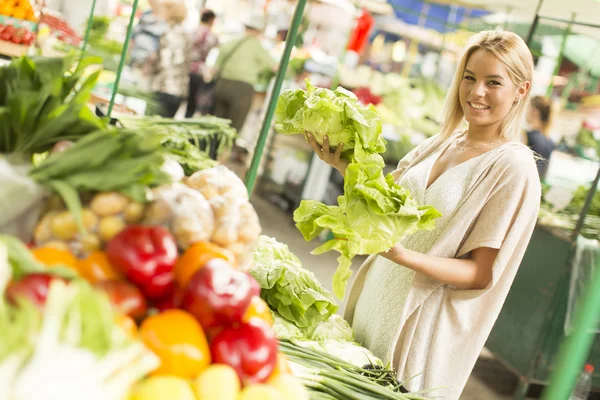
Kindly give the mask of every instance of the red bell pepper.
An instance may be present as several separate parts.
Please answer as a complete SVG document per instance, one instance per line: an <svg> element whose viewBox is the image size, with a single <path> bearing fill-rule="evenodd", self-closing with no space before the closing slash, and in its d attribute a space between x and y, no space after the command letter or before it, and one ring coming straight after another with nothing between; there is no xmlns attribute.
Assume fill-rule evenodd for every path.
<svg viewBox="0 0 600 400"><path fill-rule="evenodd" d="M42 308L45 304L51 282L55 280L65 280L54 275L43 273L33 273L25 276L19 280L11 282L6 289L6 297L9 302L13 304L17 304L19 299L25 299L30 301L39 308Z"/></svg>
<svg viewBox="0 0 600 400"><path fill-rule="evenodd" d="M237 372L241 382L245 385L265 382L271 375L277 362L277 340L272 329L266 322L259 319L253 319L248 322L226 328L217 335L212 341L210 348L213 363L227 364Z"/></svg>
<svg viewBox="0 0 600 400"><path fill-rule="evenodd" d="M140 290L135 286L129 283L121 281L102 281L94 284L94 287L101 290L107 294L114 308L123 314L129 316L135 320L139 320L146 316L147 308L147 303Z"/></svg>
<svg viewBox="0 0 600 400"><path fill-rule="evenodd" d="M137 286L145 297L149 299L160 299L171 295L174 289L174 266L177 260L178 251L175 239L165 228L158 226L142 226L132 225L127 227L108 242L106 248L106 253L111 265L121 270L133 284Z"/></svg>
<svg viewBox="0 0 600 400"><path fill-rule="evenodd" d="M244 314L252 298L252 288L251 281L248 275L231 267L224 259L214 259L207 262L205 266L193 275L185 291L182 301L182 307L196 317L205 330L241 321Z"/></svg>

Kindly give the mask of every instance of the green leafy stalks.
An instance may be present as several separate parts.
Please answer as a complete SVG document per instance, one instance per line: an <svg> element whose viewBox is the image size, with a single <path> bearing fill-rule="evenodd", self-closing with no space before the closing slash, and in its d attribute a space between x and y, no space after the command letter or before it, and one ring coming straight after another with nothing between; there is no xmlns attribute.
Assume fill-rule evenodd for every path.
<svg viewBox="0 0 600 400"><path fill-rule="evenodd" d="M275 129L279 132L289 134L304 134L308 132L312 134L318 143L323 144L324 136L328 136L330 145L336 147L343 143L344 149L341 157L350 162L359 162L382 163L381 157L372 157L385 151L385 142L381 135L382 125L380 117L372 106L364 107L360 105L356 96L351 92L339 86L334 92L328 89L315 87L307 80L307 90L289 90L282 93L278 100L275 116Z"/></svg>
<svg viewBox="0 0 600 400"><path fill-rule="evenodd" d="M161 145L162 137L158 135L150 135L124 130L96 131L81 139L72 147L61 153L53 153L29 172L29 176L38 183L56 188L56 183L61 182L66 186L78 192L85 191L118 191L139 202L146 202L147 187L158 186L170 181L169 175L161 169L165 159L166 152Z"/></svg>
<svg viewBox="0 0 600 400"><path fill-rule="evenodd" d="M307 241L315 239L326 229L330 230L335 237L313 251L313 255L335 250L341 254L338 259L339 265L333 277L333 292L339 298L343 298L347 281L352 273L350 268L354 255L376 254L388 250L403 239L419 230L435 228L435 219L442 215L431 206L421 206L413 199L408 190L396 184L391 174L384 176L381 167L375 164L366 165L350 164L345 175L344 194L338 198L338 206L331 206L312 200L304 200L294 214L296 225Z"/></svg>
<svg viewBox="0 0 600 400"><path fill-rule="evenodd" d="M261 297L283 317L292 322L298 327L303 328L314 326L321 322L326 320L337 311L337 305L335 299L320 284L313 273L303 268L299 259L289 250L288 246L266 236L261 236L256 249L253 254L254 264L250 272L261 286Z"/></svg>
<svg viewBox="0 0 600 400"><path fill-rule="evenodd" d="M180 148L182 142L187 141L194 145L198 150L192 150L193 154L190 155L188 164L192 166L200 161L200 152L207 158L209 154L211 141L219 141L216 151L217 157L231 148L237 136L237 130L231 126L231 120L210 116L204 116L196 118L183 120L176 120L168 118L154 117L129 117L127 116L119 118L120 122L128 129L151 131L161 135L166 139L162 142L171 150L175 147ZM186 144L186 150L190 148Z"/></svg>
<svg viewBox="0 0 600 400"><path fill-rule="evenodd" d="M78 63L74 71L70 72L76 61L75 54L62 58L23 57L0 69L0 153L20 153L29 154L46 152L57 142L65 140L74 140L91 132L105 127L105 123L94 115L87 105L92 90L99 75L99 70L84 78L84 73L87 67L102 62L95 58L85 58Z"/></svg>

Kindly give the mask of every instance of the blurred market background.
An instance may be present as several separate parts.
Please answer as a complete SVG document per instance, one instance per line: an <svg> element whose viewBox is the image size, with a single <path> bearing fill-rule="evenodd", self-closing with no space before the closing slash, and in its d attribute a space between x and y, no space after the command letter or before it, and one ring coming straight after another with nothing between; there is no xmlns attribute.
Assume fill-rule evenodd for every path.
<svg viewBox="0 0 600 400"><path fill-rule="evenodd" d="M471 33L490 28L510 30L524 37L537 63L531 94L549 98L556 113L548 135L556 145L543 180L544 199L536 230L511 293L465 391L463 399L508 399L538 396L549 375L560 342L569 328L572 303L594 264L586 259L597 253L600 234L600 195L588 196L600 165L600 2L593 0L431 0L310 0L306 6L281 90L305 87L307 77L316 86L334 88L339 85L355 93L363 104L373 104L383 121L383 134L387 142L385 157L388 171L419 142L439 132L441 108L462 48ZM87 54L102 57L103 70L93 90L93 104L98 115L110 114L123 125L144 123L134 116L163 114L143 66L132 59L147 27L142 19L153 10L147 0L136 1L134 36L121 72L119 66L134 1L128 0L51 0L47 1L5 0L0 1L0 64L29 52L34 41L45 55L61 55L85 45ZM302 135L279 134L268 123L264 151L259 163L252 201L258 213L264 233L286 243L328 289L337 263L334 255L312 256L315 243L306 243L293 224L292 214L302 199L316 199L332 205L343 191L342 177L314 156ZM244 179L249 172L274 84L276 68L264 66L258 76L251 78L253 93L248 99L250 109L237 130L227 121L211 119L212 108L205 106L201 87L191 111L195 120L186 120L190 112L186 95L175 107L175 116L168 124L168 129L189 131L198 137L210 157L226 164ZM197 41L201 19L208 8L215 14L209 31L219 42L207 47L201 63L207 72L214 67L224 46L244 33L251 21L262 23L260 43L276 66L284 51L286 37L297 2L284 0L185 0L184 32ZM596 340L588 362L600 364L600 342ZM120 82L113 106L110 98L118 75ZM600 374L593 387L600 390ZM362 260L355 260L353 268L357 268ZM95 10L88 25L91 7ZM578 257L571 257L575 246Z"/></svg>

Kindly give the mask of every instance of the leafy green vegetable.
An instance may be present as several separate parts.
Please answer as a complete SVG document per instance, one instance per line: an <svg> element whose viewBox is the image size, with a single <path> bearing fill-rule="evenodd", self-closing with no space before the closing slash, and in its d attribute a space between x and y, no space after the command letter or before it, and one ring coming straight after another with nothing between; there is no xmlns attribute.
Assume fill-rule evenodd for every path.
<svg viewBox="0 0 600 400"><path fill-rule="evenodd" d="M237 135L237 130L230 125L232 121L212 116L204 116L196 118L183 120L176 120L167 118L155 117L122 117L118 120L128 129L143 130L147 132L154 132L164 137L163 143L175 143L179 144L183 141L188 141L194 144L204 156L209 156L211 152L211 144L218 140L218 146L214 149L216 158L232 147ZM191 156L197 159L197 156Z"/></svg>
<svg viewBox="0 0 600 400"><path fill-rule="evenodd" d="M312 340L321 342L327 340L346 341L350 342L354 341L354 335L352 329L346 320L342 317L340 315L334 314L327 320L316 325L310 334L309 339Z"/></svg>
<svg viewBox="0 0 600 400"><path fill-rule="evenodd" d="M9 267L11 268L10 275L13 280L19 280L25 275L38 272L43 272L52 274L66 278L73 278L78 275L70 268L64 265L56 264L50 269L37 261L33 255L24 244L18 238L8 235L0 235L0 245L5 249Z"/></svg>
<svg viewBox="0 0 600 400"><path fill-rule="evenodd" d="M124 398L133 384L159 365L161 361L140 342L129 337L116 322L116 317L106 294L94 290L90 284L82 280L75 280L67 284L61 281L52 282L42 314L26 301L16 306L5 304L0 310L0 330L9 336L0 343L0 369L3 379L0 383L0 398L31 399L47 396L64 399L117 400Z"/></svg>
<svg viewBox="0 0 600 400"><path fill-rule="evenodd" d="M289 321L284 318L278 313L271 310L271 314L273 319L273 329L277 338L284 339L305 339L305 333L293 323Z"/></svg>
<svg viewBox="0 0 600 400"><path fill-rule="evenodd" d="M385 151L385 142L381 135L382 125L379 116L372 106L364 107L360 105L356 96L351 92L339 87L334 92L328 89L313 87L307 79L307 90L289 90L282 93L278 101L275 113L275 129L279 132L289 134L304 134L309 131L315 138L318 143L323 143L324 136L328 135L330 144L333 148L342 143L345 146L341 157L349 161L366 162L384 162L381 158L371 157Z"/></svg>
<svg viewBox="0 0 600 400"><path fill-rule="evenodd" d="M105 123L94 115L86 104L100 72L97 71L84 78L84 73L87 67L102 62L95 58L85 58L79 62L73 72L69 73L77 59L76 55L71 54L63 58L23 57L0 69L0 153L10 153L15 152L29 154L46 152L58 141L76 139L91 132L105 127Z"/></svg>
<svg viewBox="0 0 600 400"><path fill-rule="evenodd" d="M160 145L164 137L147 133L143 134L126 130L113 130L94 132L79 140L74 146L63 152L52 154L30 171L29 176L39 183L56 188L56 182L62 182L62 189L66 186L72 188L75 192L88 191L119 191L136 201L143 202L147 201L146 194L148 187L158 186L170 181L169 175L161 169L166 157L166 150Z"/></svg>
<svg viewBox="0 0 600 400"><path fill-rule="evenodd" d="M396 184L391 174L384 176L381 168L376 164L365 165L361 164L350 164L345 175L344 194L338 198L338 206L329 206L313 200L303 200L294 214L296 225L307 241L315 239L327 228L336 237L314 250L312 254L321 254L334 249L341 254L338 259L339 265L333 277L333 292L339 298L343 298L347 281L351 275L351 262L354 255L376 254L388 250L407 236L419 230L425 229L429 230L435 228L435 219L442 215L430 206L421 206L413 199L408 190Z"/></svg>
<svg viewBox="0 0 600 400"><path fill-rule="evenodd" d="M261 297L282 316L301 328L309 327L327 319L337 311L336 300L320 284L313 273L303 268L299 259L291 253L287 245L278 242L272 238L261 236L256 249L253 254L254 264L250 272L261 286Z"/></svg>

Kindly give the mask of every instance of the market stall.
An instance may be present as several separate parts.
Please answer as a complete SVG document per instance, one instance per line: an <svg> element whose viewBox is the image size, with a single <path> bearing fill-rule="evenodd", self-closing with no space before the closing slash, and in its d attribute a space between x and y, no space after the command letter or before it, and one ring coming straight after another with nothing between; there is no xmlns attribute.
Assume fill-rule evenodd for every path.
<svg viewBox="0 0 600 400"><path fill-rule="evenodd" d="M378 254L417 230L429 229L440 214L431 207L420 205L385 172L382 111L362 100L360 90L326 90L306 82L306 86L280 93L305 1L299 1L277 76L274 81L245 185L234 173L214 160L211 150L226 151L236 137L224 120L208 118L181 123L165 119L132 117L117 113L117 94L137 2L136 0L107 110L108 118L97 118L88 106L91 90L99 76L92 59L18 59L0 72L0 84L22 85L31 92L15 91L0 99L6 121L0 130L0 178L8 183L1 192L15 208L0 219L0 290L0 326L19 341L0 347L0 365L8 367L0 385L7 398L33 398L42 378L45 390L62 398L135 399L246 399L421 399L422 394L405 393L405 382L356 341L351 328L336 312L349 278L351 258L359 254ZM330 139L333 146L345 143L343 156L350 164L343 193L336 205L304 200L294 214L294 221L309 242L331 231L335 238L316 249L317 253L334 250L341 254L330 294L281 242L261 235L260 222L249 200L272 121L284 137L303 137L295 133L311 131L321 144L333 123L343 133ZM547 262L567 263L563 253L573 242L557 242ZM541 251L549 239L537 230L529 252ZM415 89L417 82L399 81L405 91ZM80 385L63 385L65 377L75 377ZM219 137L220 148L209 148L214 135ZM74 371L75 357L88 368ZM356 226L360 212L371 216ZM15 123L5 123L16 115L26 115ZM436 89L431 89L433 101L442 97ZM548 284L561 273L547 273ZM8 73L21 69L32 75ZM188 350L183 355L175 349L183 346Z"/></svg>
<svg viewBox="0 0 600 400"><path fill-rule="evenodd" d="M218 135L223 150L230 147L235 135L225 121L210 117L181 123L166 119L134 117L116 113L114 106L122 64L119 68L106 119L97 117L90 106L91 92L100 74L97 59L72 56L57 58L17 58L0 70L0 85L13 88L0 98L4 122L0 131L0 174L3 202L13 207L0 221L0 326L16 340L0 347L1 398L31 399L39 388L59 398L130 399L142 400L168 397L174 399L309 399L355 399L359 393L362 398L408 400L422 397L407 392L395 373L354 341L352 330L336 313L337 301L283 244L261 235L260 222L249 200L253 182L246 187L235 174L209 157L211 135ZM330 93L369 121L365 126L373 140L365 149L356 144L356 159L377 158L381 147L379 116L339 91ZM390 242L411 231L423 228L436 212L425 208L413 215L399 218L401 230L388 233ZM348 277L347 264L341 263L334 291L341 298ZM398 198L397 208L413 199L407 195ZM340 249L348 261L355 253ZM381 167L371 179L383 179ZM346 156L354 160L354 151L349 147ZM402 189L388 181L390 191ZM15 114L28 113L16 121ZM65 384L75 377L76 384Z"/></svg>

